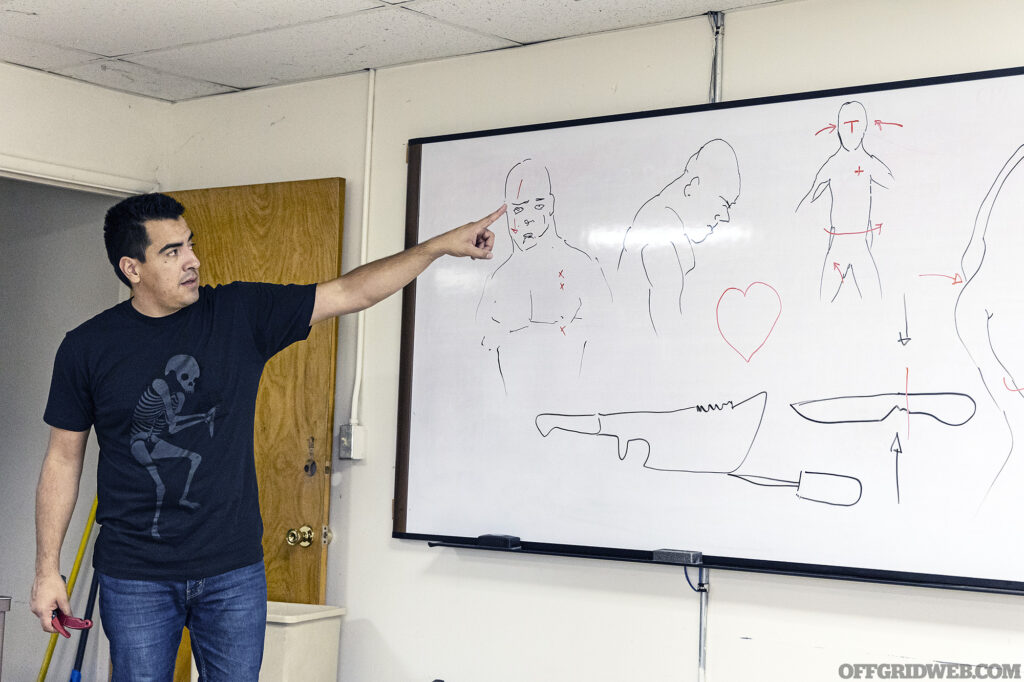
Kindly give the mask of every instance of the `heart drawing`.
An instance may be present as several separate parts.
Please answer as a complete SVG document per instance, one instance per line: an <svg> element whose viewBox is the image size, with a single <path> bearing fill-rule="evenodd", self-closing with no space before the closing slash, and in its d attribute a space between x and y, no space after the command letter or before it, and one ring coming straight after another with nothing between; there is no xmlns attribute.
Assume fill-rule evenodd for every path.
<svg viewBox="0 0 1024 682"><path fill-rule="evenodd" d="M782 302L778 293L771 285L758 281L750 284L743 290L733 287L726 289L720 297L716 306L716 316L719 332L728 345L749 363L754 355L764 346L772 332L782 312Z"/></svg>

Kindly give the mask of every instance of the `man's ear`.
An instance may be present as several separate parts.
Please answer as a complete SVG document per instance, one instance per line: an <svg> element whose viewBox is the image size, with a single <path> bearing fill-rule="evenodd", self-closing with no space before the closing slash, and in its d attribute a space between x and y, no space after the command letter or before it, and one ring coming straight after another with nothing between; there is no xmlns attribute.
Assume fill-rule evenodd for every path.
<svg viewBox="0 0 1024 682"><path fill-rule="evenodd" d="M684 188L684 196L690 197L699 190L700 182L700 176L695 176Z"/></svg>
<svg viewBox="0 0 1024 682"><path fill-rule="evenodd" d="M139 260L124 255L119 262L119 267L121 271L133 286L141 281L141 277L139 271Z"/></svg>

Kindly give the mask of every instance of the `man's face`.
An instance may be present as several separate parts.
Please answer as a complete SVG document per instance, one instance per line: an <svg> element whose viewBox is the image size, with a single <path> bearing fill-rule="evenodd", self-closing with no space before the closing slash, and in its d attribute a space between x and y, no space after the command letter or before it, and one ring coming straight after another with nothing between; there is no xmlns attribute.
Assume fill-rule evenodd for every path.
<svg viewBox="0 0 1024 682"><path fill-rule="evenodd" d="M862 143L868 125L866 111L859 102L848 102L841 107L838 114L837 130L841 146L848 151L858 148Z"/></svg>
<svg viewBox="0 0 1024 682"><path fill-rule="evenodd" d="M688 214L696 218L692 227L688 226L688 234L693 243L699 243L710 236L719 223L727 223L730 219L730 209L737 200L739 192L738 176L730 171L722 172L707 170L703 174L701 183L690 196L692 205L688 207Z"/></svg>
<svg viewBox="0 0 1024 682"><path fill-rule="evenodd" d="M524 251L534 247L551 226L553 213L554 198L549 192L540 196L532 197L515 197L510 199L507 217L508 230L512 241Z"/></svg>
<svg viewBox="0 0 1024 682"><path fill-rule="evenodd" d="M193 235L183 218L151 220L145 223L150 242L146 250L146 261L136 264L139 281L133 283L133 295L144 307L145 314L168 315L196 302L199 296L199 271L200 263L193 249Z"/></svg>

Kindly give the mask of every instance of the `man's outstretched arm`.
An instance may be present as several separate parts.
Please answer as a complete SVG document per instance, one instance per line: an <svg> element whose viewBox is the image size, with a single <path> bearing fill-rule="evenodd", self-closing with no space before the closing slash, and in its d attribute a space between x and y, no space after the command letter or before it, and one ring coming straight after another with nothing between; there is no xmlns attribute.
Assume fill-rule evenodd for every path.
<svg viewBox="0 0 1024 682"><path fill-rule="evenodd" d="M399 253L361 266L335 279L317 285L314 307L310 324L332 317L362 310L371 306L406 286L440 256L447 255L487 259L492 257L494 235L488 227L506 211L504 205L488 216L449 231Z"/></svg>
<svg viewBox="0 0 1024 682"><path fill-rule="evenodd" d="M75 506L89 431L72 431L51 427L50 438L37 489L36 500L36 557L35 576L30 603L31 609L39 619L43 630L51 633L55 632L51 624L51 614L56 608L71 616L66 588L60 573L60 552Z"/></svg>

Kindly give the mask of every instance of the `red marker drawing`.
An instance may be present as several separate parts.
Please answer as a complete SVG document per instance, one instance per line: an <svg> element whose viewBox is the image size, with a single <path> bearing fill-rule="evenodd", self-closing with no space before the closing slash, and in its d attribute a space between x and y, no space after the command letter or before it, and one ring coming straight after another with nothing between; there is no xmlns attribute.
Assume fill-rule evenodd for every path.
<svg viewBox="0 0 1024 682"><path fill-rule="evenodd" d="M964 283L959 273L955 273L953 276L942 274L920 274L919 277L941 277L946 278L952 280L951 285L955 286L955 285Z"/></svg>
<svg viewBox="0 0 1024 682"><path fill-rule="evenodd" d="M782 309L782 301L776 289L765 282L755 281L743 289L730 287L722 293L716 305L716 321L719 332L726 344L749 363L753 357L767 342L781 315Z"/></svg>
<svg viewBox="0 0 1024 682"><path fill-rule="evenodd" d="M875 118L874 123L878 128L881 132L883 125L895 126L899 127L903 127L903 125L899 123L891 122L885 122Z"/></svg>
<svg viewBox="0 0 1024 682"><path fill-rule="evenodd" d="M816 136L822 132L829 131L827 132L831 133L836 130L836 126L834 124L830 124L824 128L821 129L815 133L815 137Z"/></svg>
<svg viewBox="0 0 1024 682"><path fill-rule="evenodd" d="M1012 388L1008 385L1006 377L1004 375L1003 379L1003 383L1006 390L1013 392L1020 392L1024 391L1024 388Z"/></svg>
<svg viewBox="0 0 1024 682"><path fill-rule="evenodd" d="M872 227L866 230L857 231L841 232L826 228L822 228L825 232L831 235L849 235L866 234L870 232L881 232L882 223L879 223Z"/></svg>
<svg viewBox="0 0 1024 682"><path fill-rule="evenodd" d="M905 389L906 402L907 420L907 438L909 441L910 429L910 416L911 414L909 404L909 368L906 368Z"/></svg>

